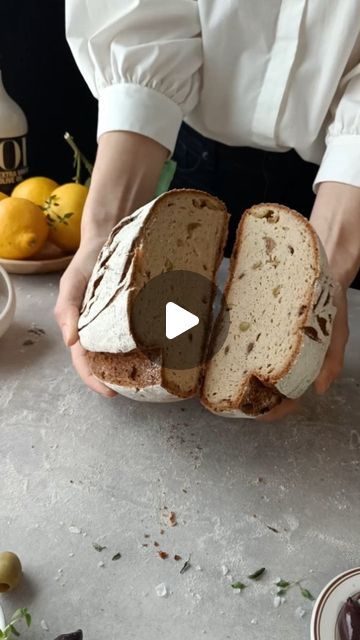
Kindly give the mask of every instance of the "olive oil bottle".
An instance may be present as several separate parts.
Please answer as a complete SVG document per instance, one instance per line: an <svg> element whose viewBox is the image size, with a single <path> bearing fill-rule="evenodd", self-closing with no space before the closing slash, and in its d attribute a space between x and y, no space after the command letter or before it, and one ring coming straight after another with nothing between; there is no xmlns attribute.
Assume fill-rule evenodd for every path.
<svg viewBox="0 0 360 640"><path fill-rule="evenodd" d="M9 195L14 187L23 180L24 176L28 173L27 156L27 140L28 126L26 116L20 107L7 93L3 84L1 69L0 70L0 191Z"/></svg>

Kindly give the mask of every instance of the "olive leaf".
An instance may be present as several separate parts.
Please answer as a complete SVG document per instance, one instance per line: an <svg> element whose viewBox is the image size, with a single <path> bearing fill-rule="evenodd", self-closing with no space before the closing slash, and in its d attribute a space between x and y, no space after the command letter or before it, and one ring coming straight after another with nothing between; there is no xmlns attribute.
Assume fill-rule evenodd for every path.
<svg viewBox="0 0 360 640"><path fill-rule="evenodd" d="M247 577L252 580L257 580L261 577L262 577L265 572L266 572L266 568L264 567L261 568L250 575Z"/></svg>
<svg viewBox="0 0 360 640"><path fill-rule="evenodd" d="M276 583L276 587L277 586L281 588L286 589L290 586L291 583L287 581L281 579Z"/></svg>
<svg viewBox="0 0 360 640"><path fill-rule="evenodd" d="M311 600L309 601L314 601L315 599L311 592L307 589L302 587L300 587L300 589L302 596L306 599Z"/></svg>
<svg viewBox="0 0 360 640"><path fill-rule="evenodd" d="M231 584L231 587L234 589L238 589L243 590L247 588L247 585L239 581L236 582Z"/></svg>

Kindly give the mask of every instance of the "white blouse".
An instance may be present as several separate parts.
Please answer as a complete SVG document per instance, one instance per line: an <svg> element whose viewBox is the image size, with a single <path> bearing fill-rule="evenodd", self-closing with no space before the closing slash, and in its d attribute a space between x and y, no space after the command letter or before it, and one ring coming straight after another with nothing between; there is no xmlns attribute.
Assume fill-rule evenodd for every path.
<svg viewBox="0 0 360 640"><path fill-rule="evenodd" d="M137 132L156 140L172 152L183 119L201 134L229 145L248 146L277 151L293 148L305 159L320 164L316 184L323 181L336 181L360 186L360 0L66 0L67 37L74 56L92 92L99 100L98 136L107 131L122 130Z"/></svg>

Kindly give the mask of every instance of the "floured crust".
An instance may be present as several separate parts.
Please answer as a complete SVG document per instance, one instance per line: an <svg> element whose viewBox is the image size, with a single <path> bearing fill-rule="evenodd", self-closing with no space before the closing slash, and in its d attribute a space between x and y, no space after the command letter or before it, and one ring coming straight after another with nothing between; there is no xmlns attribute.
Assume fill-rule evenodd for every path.
<svg viewBox="0 0 360 640"><path fill-rule="evenodd" d="M305 218L295 211L281 205L271 203L253 207L245 212L238 228L236 241L231 259L229 272L224 294L226 300L233 281L239 255L243 248L243 237L248 215L258 208L264 207L277 211L285 212L305 227L311 239L312 244L314 273L313 282L308 295L299 305L301 312L298 329L293 338L293 349L276 376L259 371L255 371L249 376L239 395L230 401L227 399L213 403L205 393L203 384L201 400L205 407L216 414L232 417L252 417L268 412L284 398L299 398L316 378L321 368L330 342L332 326L336 311L333 301L333 292L334 284L329 272L325 253L315 231ZM205 370L204 380L211 364L210 361Z"/></svg>

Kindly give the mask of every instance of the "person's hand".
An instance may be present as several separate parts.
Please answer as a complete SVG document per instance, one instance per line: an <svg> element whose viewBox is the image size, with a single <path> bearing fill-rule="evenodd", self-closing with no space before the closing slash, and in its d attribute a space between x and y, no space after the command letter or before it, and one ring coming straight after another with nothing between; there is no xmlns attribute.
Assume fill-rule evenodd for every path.
<svg viewBox="0 0 360 640"><path fill-rule="evenodd" d="M72 361L75 369L80 377L89 388L107 397L111 397L117 395L94 377L87 362L85 350L81 346L78 334L78 322L81 305L87 284L97 257L97 253L95 250L87 253L80 249L76 254L61 279L60 284L59 294L55 309L55 315L62 334L65 345L70 348Z"/></svg>
<svg viewBox="0 0 360 640"><path fill-rule="evenodd" d="M320 373L315 382L315 389L318 394L324 394L341 373L344 365L344 360L346 347L349 337L348 312L346 289L338 285L334 298L334 303L337 308L337 310L334 322L330 344Z"/></svg>
<svg viewBox="0 0 360 640"><path fill-rule="evenodd" d="M89 388L107 397L112 397L117 394L105 386L92 374L86 358L86 354L80 343L77 329L80 310L86 287L100 250L112 229L122 217L128 215L153 198L163 164L168 154L167 150L156 142L144 136L130 132L114 131L102 135L99 141L98 151L93 173L88 197L85 204L82 220L80 247L61 279L59 294L55 309L55 315L63 336L64 342L70 349L73 364L78 374Z"/></svg>
<svg viewBox="0 0 360 640"><path fill-rule="evenodd" d="M346 293L360 267L360 188L343 183L328 182L320 184L310 221L318 235L327 254L329 265L335 281L339 283L335 293L334 301L337 308L337 312L334 322L330 345L320 373L314 384L315 390L319 395L325 393L342 371L346 346L349 336L347 300ZM273 410L258 420L271 421L280 419L299 408L301 400L285 400Z"/></svg>
<svg viewBox="0 0 360 640"><path fill-rule="evenodd" d="M335 292L334 303L337 307L337 311L334 322L330 344L321 370L314 384L315 392L321 395L325 393L340 374L343 368L346 345L349 337L347 301L346 290L338 285ZM278 406L265 415L258 418L258 420L266 422L276 421L281 419L292 413L296 413L301 407L301 398L296 400L286 399L281 402Z"/></svg>

